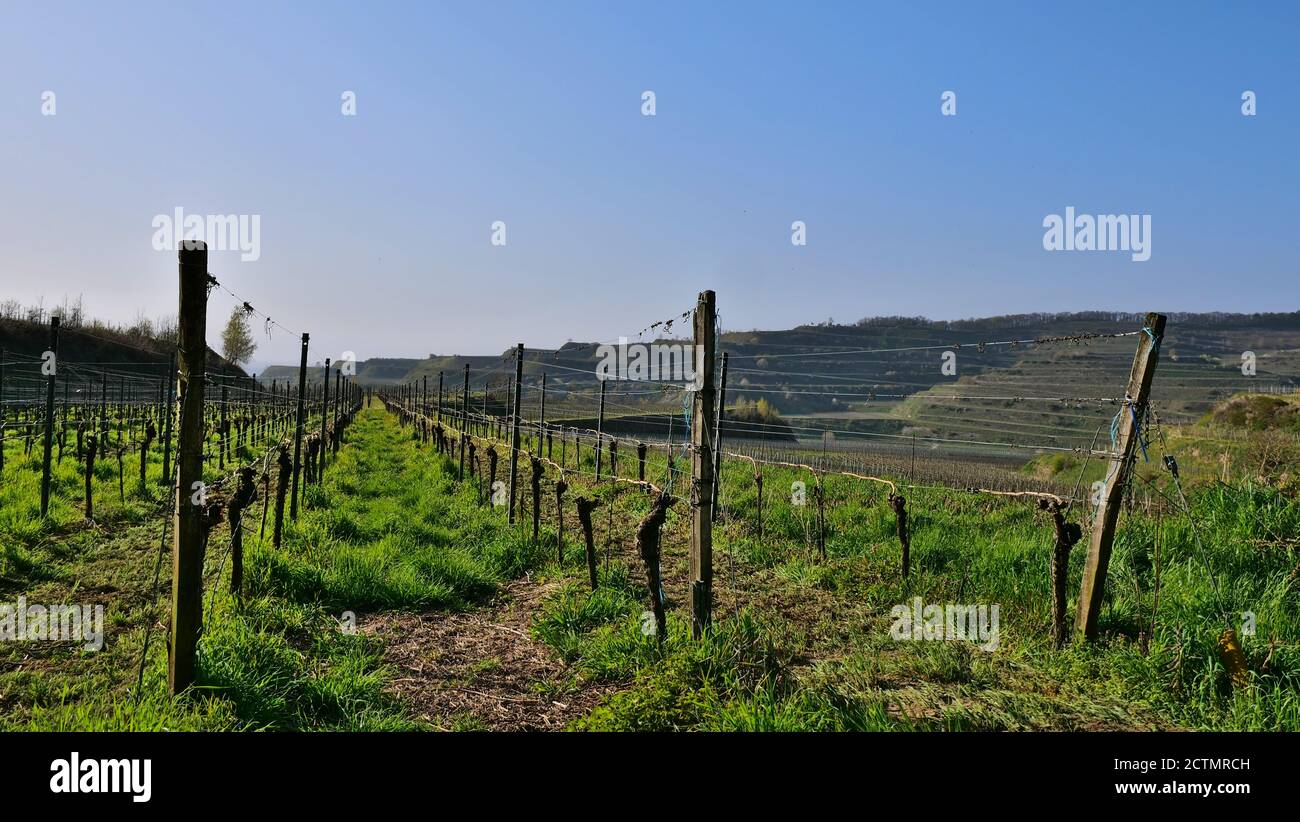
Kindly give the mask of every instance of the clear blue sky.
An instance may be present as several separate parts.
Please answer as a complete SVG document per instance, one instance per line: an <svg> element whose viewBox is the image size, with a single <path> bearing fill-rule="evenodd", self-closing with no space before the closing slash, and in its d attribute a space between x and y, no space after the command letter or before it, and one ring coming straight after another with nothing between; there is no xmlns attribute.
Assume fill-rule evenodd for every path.
<svg viewBox="0 0 1300 822"><path fill-rule="evenodd" d="M0 142L5 196L0 201L0 296L30 301L83 293L90 313L113 320L175 312L176 255L152 249L152 218L173 212L261 215L261 258L241 263L236 252L213 253L210 268L220 279L288 327L312 332L314 357L353 349L359 356L498 352L517 341L542 348L573 339L612 339L687 308L701 288L715 288L724 328L785 327L801 322L896 314L951 318L1035 310L1294 310L1300 306L1300 4L1168 3L1005 4L573 3L135 3L123 4L4 3L0 28ZM1123 254L1045 252L1042 219L1071 205L1085 213L1151 213L1154 254L1143 264ZM297 346L286 336L267 342L255 361L293 361ZM209 320L214 336L231 300L214 292ZM807 222L808 246L790 245L791 221ZM940 94L957 92L958 116L940 116ZM492 221L507 222L508 246L489 244ZM357 117L339 114L344 90L357 92ZM1258 116L1241 116L1241 93L1258 94ZM642 91L657 93L657 116L641 116ZM40 115L44 90L57 93L57 116Z"/></svg>

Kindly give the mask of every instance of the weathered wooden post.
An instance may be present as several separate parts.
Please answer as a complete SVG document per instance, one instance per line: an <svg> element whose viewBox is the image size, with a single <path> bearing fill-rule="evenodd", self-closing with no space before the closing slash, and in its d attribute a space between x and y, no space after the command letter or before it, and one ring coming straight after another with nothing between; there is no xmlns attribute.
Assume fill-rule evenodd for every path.
<svg viewBox="0 0 1300 822"><path fill-rule="evenodd" d="M309 344L309 333L303 333L301 339L301 347L296 421L294 435L294 450L291 493L290 502L290 518L296 522L298 506L299 475L302 465L302 442L305 425L305 408L306 394L307 360Z"/></svg>
<svg viewBox="0 0 1300 822"><path fill-rule="evenodd" d="M179 694L194 682L196 649L202 622L202 572L204 529L202 506L194 501L204 499L202 487L204 428L204 378L206 366L206 318L208 281L206 245L200 241L184 241L179 251L179 336L181 405L178 447L178 486L174 502L171 653L169 663L169 685L173 694Z"/></svg>
<svg viewBox="0 0 1300 822"><path fill-rule="evenodd" d="M1075 627L1089 640L1096 638L1099 615L1103 602L1106 574L1124 491L1135 456L1135 446L1142 435L1140 424L1144 421L1167 316L1148 312L1131 369L1124 402L1118 414L1113 445L1115 449L1102 491L1100 506L1095 518L1080 591Z"/></svg>
<svg viewBox="0 0 1300 822"><path fill-rule="evenodd" d="M509 479L508 523L513 524L515 520L515 505L518 465L518 456L520 445L520 415L522 388L522 379L524 356L524 343L518 343L516 349L515 378L512 405L511 434L511 451L510 456Z"/></svg>
<svg viewBox="0 0 1300 822"><path fill-rule="evenodd" d="M44 427L44 436L40 510L42 518L48 515L51 480L55 384L58 362L58 335L61 318L57 315L50 318L50 344L49 353L52 358L43 364L42 370L48 369ZM0 440L0 450L4 443Z"/></svg>
<svg viewBox="0 0 1300 822"><path fill-rule="evenodd" d="M692 637L699 639L711 622L712 596L712 525L713 471L712 437L707 430L714 417L715 388L714 367L716 320L715 292L707 290L700 293L694 315L692 353L696 362L695 387L691 429L692 459L692 486L690 492L692 515L690 559Z"/></svg>
<svg viewBox="0 0 1300 822"><path fill-rule="evenodd" d="M639 481L645 481L645 474L647 450L647 445L643 442L638 442L636 448L638 463L638 477Z"/></svg>

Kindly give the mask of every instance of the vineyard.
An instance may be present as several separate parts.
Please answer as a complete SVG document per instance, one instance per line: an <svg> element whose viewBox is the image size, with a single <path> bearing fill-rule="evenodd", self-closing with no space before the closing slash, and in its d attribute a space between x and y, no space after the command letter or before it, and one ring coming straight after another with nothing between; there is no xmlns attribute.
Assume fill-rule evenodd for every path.
<svg viewBox="0 0 1300 822"><path fill-rule="evenodd" d="M1250 432L1189 417L1189 380L1174 372L1164 398L1166 317L1151 313L1131 325L998 340L933 339L889 351L788 342L762 351L726 342L711 291L682 313L647 327L636 340L672 346L671 323L689 324L700 367L680 380L608 379L583 355L525 348L399 382L360 383L351 361L308 366L310 335L274 326L302 341L295 379L211 368L204 338L209 296L219 291L256 312L208 272L205 248L181 250L179 345L165 361L153 349L128 362L70 362L60 357L59 319L49 321L49 350L0 355L0 583L8 600L103 606L97 647L75 641L5 643L0 660L0 722L10 729L1122 729L1300 729L1296 540L1300 518L1285 458L1254 467ZM751 363L806 381L780 390L843 397L802 370L816 360L918 356L954 352L978 374L982 357L1026 363L1119 357L1126 346L1130 370L1098 367L1089 388L957 378L894 398L883 384L861 385L866 402L899 401L916 420L959 420L964 436L853 426L853 418L787 417L737 398L758 391ZM1245 470L1209 458L1222 445Z"/></svg>

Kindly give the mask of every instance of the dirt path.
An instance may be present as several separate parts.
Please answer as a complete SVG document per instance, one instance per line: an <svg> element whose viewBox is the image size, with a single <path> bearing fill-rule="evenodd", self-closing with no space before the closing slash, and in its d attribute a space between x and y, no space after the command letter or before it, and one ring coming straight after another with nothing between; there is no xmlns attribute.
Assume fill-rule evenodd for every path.
<svg viewBox="0 0 1300 822"><path fill-rule="evenodd" d="M490 606L467 613L380 614L365 620L365 633L379 637L386 643L385 662L394 668L390 689L410 706L412 714L443 730L560 731L572 720L588 713L614 686L573 685L571 672L548 645L530 636L530 621L544 598L558 588L559 583L539 583L527 578L506 584Z"/></svg>

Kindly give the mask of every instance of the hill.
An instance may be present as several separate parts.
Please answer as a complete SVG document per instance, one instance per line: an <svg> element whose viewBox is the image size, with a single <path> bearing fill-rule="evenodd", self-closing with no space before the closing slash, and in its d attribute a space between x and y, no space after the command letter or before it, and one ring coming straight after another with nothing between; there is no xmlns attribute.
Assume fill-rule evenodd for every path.
<svg viewBox="0 0 1300 822"><path fill-rule="evenodd" d="M729 355L728 406L765 399L804 436L816 439L821 431L919 437L966 442L1012 442L1038 447L1086 448L1115 415L1115 400L1122 397L1143 316L1129 312L1090 312L1016 315L952 321L899 317L868 318L850 325L805 325L786 330L727 331L720 337L720 349ZM1192 423L1219 402L1242 391L1293 391L1300 380L1300 313L1238 314L1216 313L1171 313L1153 391L1154 408L1169 423ZM488 386L491 402L504 401L513 370L511 349L494 356L433 356L423 359L386 358L357 362L357 378L363 385L390 386L429 378L431 395L441 370L447 391L458 391L465 364L470 365L472 391ZM526 400L544 372L548 381L548 417L591 416L599 393L597 343L569 343L557 349L528 349L525 356ZM647 389L646 383L608 385L608 415L681 412L680 391ZM296 379L296 366L266 368L263 378ZM1244 353L1255 354L1255 374L1242 374ZM945 352L952 352L955 373L944 373Z"/></svg>
<svg viewBox="0 0 1300 822"><path fill-rule="evenodd" d="M75 321L61 325L59 333L60 360L71 364L90 364L107 368L132 367L165 367L176 346L174 337L146 335L138 330L124 330L97 322L83 323ZM49 344L49 324L16 317L0 317L0 349L25 359L38 360ZM231 365L213 349L208 348L209 368L238 376L247 376L240 367Z"/></svg>

